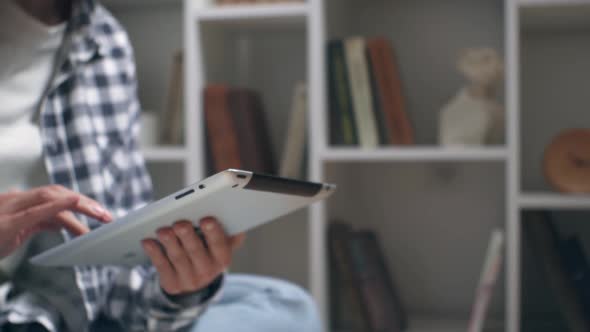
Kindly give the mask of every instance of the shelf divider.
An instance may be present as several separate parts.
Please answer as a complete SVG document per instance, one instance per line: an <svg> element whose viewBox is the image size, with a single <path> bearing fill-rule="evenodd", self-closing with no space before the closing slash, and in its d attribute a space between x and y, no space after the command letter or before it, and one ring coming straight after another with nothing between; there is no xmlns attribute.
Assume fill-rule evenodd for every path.
<svg viewBox="0 0 590 332"><path fill-rule="evenodd" d="M184 147L162 146L156 146L152 147L145 147L141 149L145 159L148 162L185 162L188 155L187 151Z"/></svg>
<svg viewBox="0 0 590 332"><path fill-rule="evenodd" d="M519 204L521 209L586 209L590 210L590 195L576 194L568 194L545 192L539 192L535 193L529 193L521 194L519 198Z"/></svg>
<svg viewBox="0 0 590 332"><path fill-rule="evenodd" d="M371 149L351 148L329 148L321 155L324 161L400 161L505 161L507 158L507 150L502 147L470 148L453 148L431 147L389 147L385 148Z"/></svg>
<svg viewBox="0 0 590 332"><path fill-rule="evenodd" d="M305 3L284 3L280 4L267 4L222 6L207 8L195 9L194 13L196 21L203 22L208 22L245 23L255 24L260 23L273 23L277 24L290 23L297 21L303 22L308 14L308 5Z"/></svg>

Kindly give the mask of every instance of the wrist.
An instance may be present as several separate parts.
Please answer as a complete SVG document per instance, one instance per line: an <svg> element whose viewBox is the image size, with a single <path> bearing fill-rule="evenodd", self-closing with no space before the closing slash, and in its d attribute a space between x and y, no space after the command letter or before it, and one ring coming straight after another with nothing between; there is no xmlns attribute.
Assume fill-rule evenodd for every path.
<svg viewBox="0 0 590 332"><path fill-rule="evenodd" d="M162 292L167 299L175 304L186 305L198 303L198 304L203 303L209 300L216 294L223 284L224 274L222 273L206 286L198 290L192 292L188 292L177 294L168 294L162 287L161 290Z"/></svg>

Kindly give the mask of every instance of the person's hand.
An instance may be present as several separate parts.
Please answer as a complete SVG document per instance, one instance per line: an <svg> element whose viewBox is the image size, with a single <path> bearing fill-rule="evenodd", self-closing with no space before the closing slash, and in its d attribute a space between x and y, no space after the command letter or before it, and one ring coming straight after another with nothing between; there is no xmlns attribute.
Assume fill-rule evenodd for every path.
<svg viewBox="0 0 590 332"><path fill-rule="evenodd" d="M89 231L88 227L77 220L72 211L84 214L105 223L112 220L112 215L97 202L85 196L60 186L50 185L26 191L16 191L0 194L0 258L8 256L29 238L40 231L49 230L58 230L63 227L75 235L81 235Z"/></svg>
<svg viewBox="0 0 590 332"><path fill-rule="evenodd" d="M243 243L245 235L228 236L218 221L213 218L204 218L199 225L204 236L205 242L201 239L190 222L186 221L177 222L173 227L168 227L157 230L158 240L146 239L142 241L143 248L158 272L162 289L169 295L177 295L194 292L203 289L214 281L229 266L234 251Z"/></svg>

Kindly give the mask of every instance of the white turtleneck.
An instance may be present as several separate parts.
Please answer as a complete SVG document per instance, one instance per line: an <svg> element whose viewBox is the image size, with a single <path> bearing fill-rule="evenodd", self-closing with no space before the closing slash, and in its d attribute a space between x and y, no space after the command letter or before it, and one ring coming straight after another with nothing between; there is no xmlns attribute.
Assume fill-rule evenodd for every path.
<svg viewBox="0 0 590 332"><path fill-rule="evenodd" d="M30 16L11 0L0 0L0 193L14 188L23 189L47 183L45 171L42 165L42 143L39 126L32 120L51 77L56 56L63 39L66 23L55 26L47 26ZM20 254L25 250L21 250L0 262L0 269L7 273L20 259Z"/></svg>

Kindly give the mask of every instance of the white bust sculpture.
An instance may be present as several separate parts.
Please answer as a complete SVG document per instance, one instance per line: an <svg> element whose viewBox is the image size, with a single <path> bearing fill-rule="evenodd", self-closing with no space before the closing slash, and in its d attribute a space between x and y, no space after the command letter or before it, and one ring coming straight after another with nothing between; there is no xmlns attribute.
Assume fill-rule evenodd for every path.
<svg viewBox="0 0 590 332"><path fill-rule="evenodd" d="M504 143L504 110L502 105L497 101L495 93L502 80L504 68L502 60L495 50L488 48L476 48L463 51L458 62L458 68L465 76L470 83L462 88L457 94L442 110L440 116L439 143L444 146L469 145L500 144Z"/></svg>

